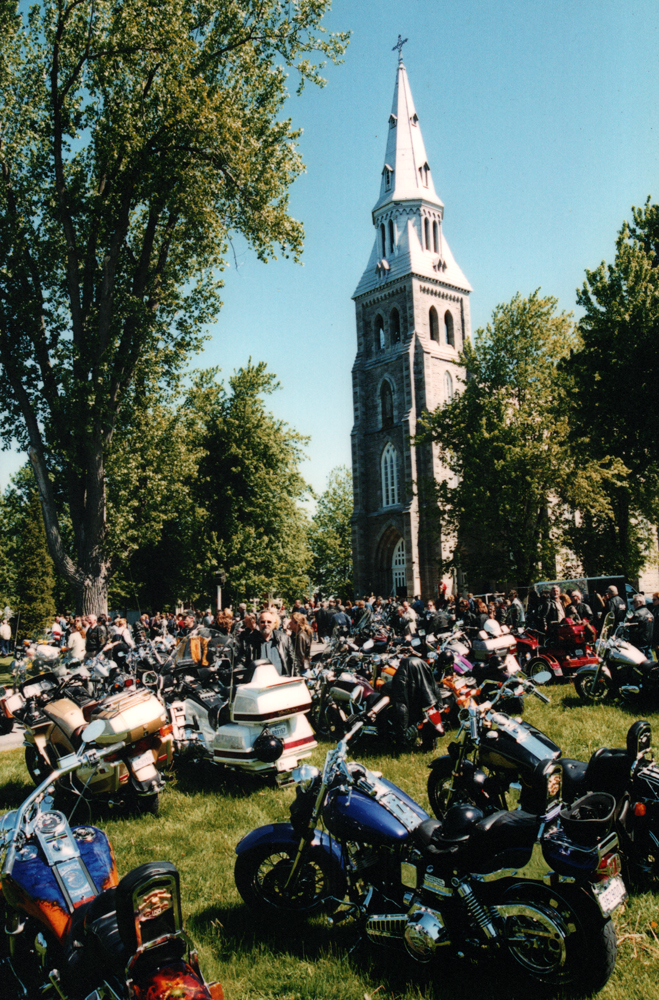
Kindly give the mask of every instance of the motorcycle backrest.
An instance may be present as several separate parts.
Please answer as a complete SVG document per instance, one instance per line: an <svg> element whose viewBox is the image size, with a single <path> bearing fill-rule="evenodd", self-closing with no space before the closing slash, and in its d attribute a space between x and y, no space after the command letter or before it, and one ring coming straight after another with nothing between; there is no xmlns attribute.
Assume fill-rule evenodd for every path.
<svg viewBox="0 0 659 1000"><path fill-rule="evenodd" d="M123 943L132 956L140 948L165 935L175 935L182 931L179 872L172 863L164 861L146 863L136 868L121 879L116 890L116 910L119 933Z"/></svg>
<svg viewBox="0 0 659 1000"><path fill-rule="evenodd" d="M540 762L536 767L534 773L534 781L539 789L544 789L545 797L544 812L549 813L560 804L562 797L562 765L557 761L549 759Z"/></svg>
<svg viewBox="0 0 659 1000"><path fill-rule="evenodd" d="M647 752L651 749L652 735L651 724L645 720L639 720L630 727L627 736L626 745L628 754L635 760Z"/></svg>

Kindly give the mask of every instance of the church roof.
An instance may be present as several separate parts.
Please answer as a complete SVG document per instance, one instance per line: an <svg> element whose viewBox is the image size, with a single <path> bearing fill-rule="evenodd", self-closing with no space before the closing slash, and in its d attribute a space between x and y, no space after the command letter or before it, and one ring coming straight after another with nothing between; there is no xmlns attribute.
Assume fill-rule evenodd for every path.
<svg viewBox="0 0 659 1000"><path fill-rule="evenodd" d="M377 211L390 203L421 199L428 204L443 208L443 203L436 193L428 163L418 116L415 109L406 69L403 62L399 61L392 105L380 195L373 211ZM387 171L393 172L392 183L387 184Z"/></svg>
<svg viewBox="0 0 659 1000"><path fill-rule="evenodd" d="M454 259L443 233L443 203L436 193L426 154L421 130L404 64L399 59L379 198L373 210L376 229L374 244L367 266L353 297L358 296L384 286L393 279L412 274L469 292L472 288ZM424 215L437 221L437 239L433 233L431 241L424 240ZM379 226L383 221L386 233L387 253L384 257ZM389 218L395 226L395 245L392 251L389 236ZM426 241L432 243L432 251L425 246Z"/></svg>

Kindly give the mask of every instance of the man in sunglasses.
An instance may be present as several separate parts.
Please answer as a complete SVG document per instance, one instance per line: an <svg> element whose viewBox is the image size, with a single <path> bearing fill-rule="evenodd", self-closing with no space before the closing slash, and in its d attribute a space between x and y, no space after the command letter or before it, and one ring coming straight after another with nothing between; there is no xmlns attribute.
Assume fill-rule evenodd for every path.
<svg viewBox="0 0 659 1000"><path fill-rule="evenodd" d="M275 611L265 607L260 613L258 619L258 627L253 630L246 628L241 637L241 653L248 667L252 660L267 659L274 665L280 675L290 676L296 673L294 651L290 636L278 627L279 623L279 617Z"/></svg>

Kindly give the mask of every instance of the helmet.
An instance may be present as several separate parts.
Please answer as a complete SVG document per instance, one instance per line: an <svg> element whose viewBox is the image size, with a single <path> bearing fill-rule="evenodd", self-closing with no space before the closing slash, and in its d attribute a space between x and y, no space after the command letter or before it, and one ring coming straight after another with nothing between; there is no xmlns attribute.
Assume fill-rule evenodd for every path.
<svg viewBox="0 0 659 1000"><path fill-rule="evenodd" d="M253 749L258 759L265 763L273 763L278 760L283 752L284 746L282 740L274 736L266 726L253 743Z"/></svg>
<svg viewBox="0 0 659 1000"><path fill-rule="evenodd" d="M494 638L498 637L502 634L500 625L495 619L491 619L491 618L486 620L483 626L483 629L490 637Z"/></svg>
<svg viewBox="0 0 659 1000"><path fill-rule="evenodd" d="M469 836L473 827L484 817L481 810L470 804L460 804L452 807L448 810L442 827L441 838L446 841L456 842L466 840Z"/></svg>

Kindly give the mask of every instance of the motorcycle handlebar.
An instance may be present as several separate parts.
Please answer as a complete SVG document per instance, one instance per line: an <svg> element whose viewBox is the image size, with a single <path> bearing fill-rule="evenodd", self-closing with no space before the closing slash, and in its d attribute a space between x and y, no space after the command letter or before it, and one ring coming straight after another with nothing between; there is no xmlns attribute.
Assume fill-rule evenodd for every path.
<svg viewBox="0 0 659 1000"><path fill-rule="evenodd" d="M536 689L533 692L534 695L545 704L551 704L551 699Z"/></svg>

